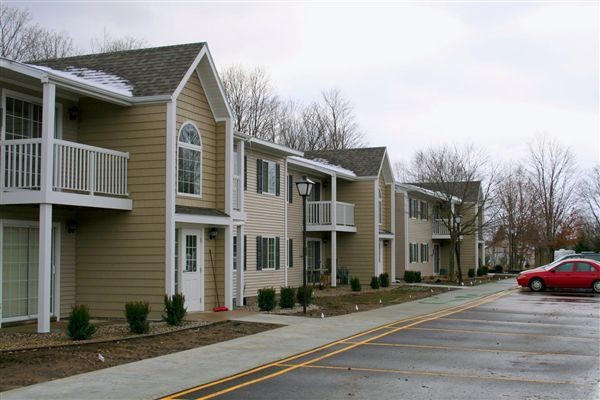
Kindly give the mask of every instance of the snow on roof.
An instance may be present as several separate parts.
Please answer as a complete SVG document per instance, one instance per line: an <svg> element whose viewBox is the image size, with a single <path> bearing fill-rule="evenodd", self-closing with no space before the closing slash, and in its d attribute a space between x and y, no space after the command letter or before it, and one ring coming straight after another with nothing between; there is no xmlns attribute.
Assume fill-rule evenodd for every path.
<svg viewBox="0 0 600 400"><path fill-rule="evenodd" d="M290 159L302 162L317 167L325 168L334 172L337 174L345 175L353 177L357 177L353 170L346 169L340 166L331 164L327 160L321 159L309 159L301 157L295 156L291 156Z"/></svg>
<svg viewBox="0 0 600 400"><path fill-rule="evenodd" d="M398 185L401 186L407 189L412 191L419 192L426 195L444 200L448 197L441 192L427 189L414 185L402 183ZM451 201L454 202L460 202L459 198L455 196L451 196Z"/></svg>
<svg viewBox="0 0 600 400"><path fill-rule="evenodd" d="M32 64L27 64L31 67L39 69L61 77L93 86L121 95L131 97L133 96L133 86L125 79L121 77L101 71L85 68L67 67L67 71L58 70L43 66Z"/></svg>

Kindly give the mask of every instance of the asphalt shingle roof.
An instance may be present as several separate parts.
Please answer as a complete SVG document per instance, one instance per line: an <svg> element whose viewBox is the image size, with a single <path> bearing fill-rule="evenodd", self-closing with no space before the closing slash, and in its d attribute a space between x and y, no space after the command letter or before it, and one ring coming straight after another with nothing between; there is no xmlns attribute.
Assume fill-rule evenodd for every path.
<svg viewBox="0 0 600 400"><path fill-rule="evenodd" d="M30 64L43 66L61 71L69 72L75 69L85 69L103 72L123 78L133 87L133 96L147 96L170 95L174 92L205 43L204 42L115 52L84 55L57 59L52 59L30 62Z"/></svg>
<svg viewBox="0 0 600 400"><path fill-rule="evenodd" d="M479 198L479 193L481 182L479 181L470 181L468 182L461 182L449 183L442 185L445 187L450 189L449 191L451 195L462 199L467 202L477 202ZM412 185L424 188L429 190L441 192L445 192L445 190L442 190L441 185L436 183L421 182L419 183L409 183Z"/></svg>
<svg viewBox="0 0 600 400"><path fill-rule="evenodd" d="M386 149L385 147L374 147L372 148L361 148L337 150L306 151L303 155L307 158L315 160L324 160L330 164L339 166L352 171L358 176L378 176Z"/></svg>

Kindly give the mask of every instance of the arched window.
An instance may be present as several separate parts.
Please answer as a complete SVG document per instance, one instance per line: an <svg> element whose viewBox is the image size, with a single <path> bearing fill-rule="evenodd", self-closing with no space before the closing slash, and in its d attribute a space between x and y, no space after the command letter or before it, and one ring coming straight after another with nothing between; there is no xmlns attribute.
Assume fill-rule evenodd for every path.
<svg viewBox="0 0 600 400"><path fill-rule="evenodd" d="M178 149L178 193L188 194L201 196L202 169L202 144L200 134L196 126L190 122L186 122L182 126L179 132Z"/></svg>

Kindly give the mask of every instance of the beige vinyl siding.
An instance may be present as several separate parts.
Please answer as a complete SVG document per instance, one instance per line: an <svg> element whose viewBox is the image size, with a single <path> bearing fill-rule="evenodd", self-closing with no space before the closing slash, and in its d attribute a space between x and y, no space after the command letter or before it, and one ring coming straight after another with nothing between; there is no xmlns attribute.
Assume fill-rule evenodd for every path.
<svg viewBox="0 0 600 400"><path fill-rule="evenodd" d="M357 233L338 233L338 266L349 268L351 276L358 276L362 284L368 285L375 270L375 250L375 233L374 229L375 217L375 197L373 180L369 180L352 182L338 180L337 195L339 201L351 203L355 204L355 224L357 229Z"/></svg>
<svg viewBox="0 0 600 400"><path fill-rule="evenodd" d="M406 269L406 241L404 225L408 216L408 210L405 210L405 193L401 192L395 192L395 235L396 257L396 275L397 279L403 279L404 273Z"/></svg>
<svg viewBox="0 0 600 400"><path fill-rule="evenodd" d="M55 207L53 209L53 223L60 223L60 249L58 249L60 254L60 316L63 318L67 317L76 301L75 279L76 271L76 256L75 245L77 232L71 234L67 233L67 221L75 219L75 214L73 209L62 209ZM39 222L39 208L32 206L3 206L0 210L0 219L32 221Z"/></svg>
<svg viewBox="0 0 600 400"><path fill-rule="evenodd" d="M408 226L408 237L407 241L410 243L418 243L419 249L418 262L409 262L406 268L407 270L416 271L420 271L422 276L431 276L434 274L433 267L433 251L432 228L432 222L431 218L433 206L426 198L410 193L408 196L410 203L410 199L416 199L419 201L425 201L428 205L428 213L427 220L424 220L419 217L415 219L406 215ZM421 262L421 244L429 244L428 257L429 261L425 263Z"/></svg>
<svg viewBox="0 0 600 400"><path fill-rule="evenodd" d="M203 88L197 74L193 72L177 99L176 122L176 133L179 134L179 130L184 123L189 121L194 123L200 131L202 142L202 177L201 198L178 194L176 198L176 205L210 208L224 210L225 150L225 132L224 123L216 123Z"/></svg>
<svg viewBox="0 0 600 400"><path fill-rule="evenodd" d="M120 107L92 100L82 100L79 133L79 142L131 153L128 168L128 190L133 203L133 211L89 209L81 210L78 216L77 255L77 302L88 305L93 316L103 317L123 317L124 303L131 301L149 301L152 310L151 317L156 319L160 316L165 288L165 188L166 104Z"/></svg>
<svg viewBox="0 0 600 400"><path fill-rule="evenodd" d="M277 289L284 285L285 251L285 234L284 230L285 204L287 200L285 193L286 178L285 161L283 157L270 154L252 149L247 145L244 152L247 159L247 189L244 193L245 209L247 216L244 232L247 237L247 267L244 280L245 288L244 293L245 297L252 297L257 296L257 290L266 287L273 287ZM280 270L265 270L257 271L256 266L256 236L274 236L280 238ZM280 196L264 193L257 193L257 159L279 163L280 171Z"/></svg>
<svg viewBox="0 0 600 400"><path fill-rule="evenodd" d="M460 250L461 258L461 267L462 271L465 276L470 268L476 268L475 251L476 241L476 237L474 233L463 235L461 242ZM473 221L475 213L475 211L473 207L470 206L463 211L463 218L468 221ZM473 231L474 227L471 227L470 230Z"/></svg>

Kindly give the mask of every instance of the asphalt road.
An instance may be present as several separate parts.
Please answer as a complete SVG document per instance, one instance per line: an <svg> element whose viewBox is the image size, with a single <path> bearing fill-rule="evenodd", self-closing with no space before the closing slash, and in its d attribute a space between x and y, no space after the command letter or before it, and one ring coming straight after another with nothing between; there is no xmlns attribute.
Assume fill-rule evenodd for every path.
<svg viewBox="0 0 600 400"><path fill-rule="evenodd" d="M491 296L483 300L431 314L395 322L287 359L175 394L169 398L182 399L212 398L223 399L529 399L600 399L600 297L589 293L544 292L535 294L526 289Z"/></svg>

